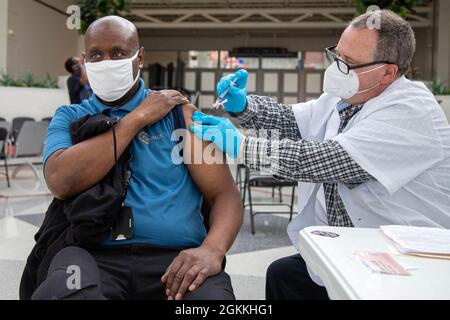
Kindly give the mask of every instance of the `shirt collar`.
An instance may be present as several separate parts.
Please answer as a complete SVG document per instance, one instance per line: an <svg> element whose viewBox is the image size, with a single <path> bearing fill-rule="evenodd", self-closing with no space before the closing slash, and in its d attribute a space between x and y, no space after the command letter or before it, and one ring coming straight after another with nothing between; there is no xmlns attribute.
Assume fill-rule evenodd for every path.
<svg viewBox="0 0 450 320"><path fill-rule="evenodd" d="M129 112L133 111L147 96L149 91L145 89L145 85L143 79L139 79L140 83L139 88L135 94L128 103L119 107L116 107L112 108L108 106L107 106L100 101L96 95L93 95L92 101L93 105L101 110L99 111L103 111L107 109L122 110Z"/></svg>
<svg viewBox="0 0 450 320"><path fill-rule="evenodd" d="M364 104L351 105L344 100L340 100L337 104L336 106L336 110L339 112L340 112L345 109L352 106L357 107L362 107Z"/></svg>
<svg viewBox="0 0 450 320"><path fill-rule="evenodd" d="M336 110L339 112L348 107L349 106L351 105L349 104L344 100L341 100L337 103Z"/></svg>

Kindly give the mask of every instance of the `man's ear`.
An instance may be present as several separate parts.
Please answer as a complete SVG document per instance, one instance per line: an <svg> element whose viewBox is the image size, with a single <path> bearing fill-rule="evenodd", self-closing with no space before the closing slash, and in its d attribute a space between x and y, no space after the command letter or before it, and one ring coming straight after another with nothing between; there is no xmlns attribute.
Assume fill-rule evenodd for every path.
<svg viewBox="0 0 450 320"><path fill-rule="evenodd" d="M85 52L82 52L81 55L80 63L83 65L84 65L86 61L85 56L86 56Z"/></svg>
<svg viewBox="0 0 450 320"><path fill-rule="evenodd" d="M139 68L142 69L144 65L145 57L145 51L144 47L141 47L139 50L138 59L139 57Z"/></svg>
<svg viewBox="0 0 450 320"><path fill-rule="evenodd" d="M385 84L389 84L393 82L397 78L398 70L398 66L394 64L387 64L385 70L384 76L382 78L382 83Z"/></svg>

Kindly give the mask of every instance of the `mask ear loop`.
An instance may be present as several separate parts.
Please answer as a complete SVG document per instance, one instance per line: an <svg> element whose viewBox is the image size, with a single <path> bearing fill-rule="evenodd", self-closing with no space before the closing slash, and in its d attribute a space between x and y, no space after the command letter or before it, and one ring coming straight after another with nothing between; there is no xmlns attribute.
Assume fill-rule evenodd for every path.
<svg viewBox="0 0 450 320"><path fill-rule="evenodd" d="M139 62L138 69L138 73L135 79L134 80L133 84L134 84L139 80L141 73L141 72L143 68L143 62L141 62L140 64ZM139 48L137 52L135 55L132 59L133 60L137 58L138 58L140 50Z"/></svg>
<svg viewBox="0 0 450 320"><path fill-rule="evenodd" d="M136 83L139 79L141 74L141 71L143 67L143 63L139 63L137 76L136 77L133 81L133 85L136 84ZM139 49L136 54L131 58L131 62L132 61L137 58L139 54Z"/></svg>
<svg viewBox="0 0 450 320"><path fill-rule="evenodd" d="M379 84L376 84L369 88L359 91L356 92L356 94L363 93L367 92L379 86ZM369 73L369 72L377 70L385 66L387 64L382 64L382 65L370 70L364 71L360 73L357 74L357 75Z"/></svg>
<svg viewBox="0 0 450 320"><path fill-rule="evenodd" d="M141 68L139 68L138 71L138 73L136 77L133 82L133 85L137 83L140 78L141 72Z"/></svg>
<svg viewBox="0 0 450 320"><path fill-rule="evenodd" d="M387 65L385 64L383 64L375 68L368 70L358 73L357 74L357 75L364 74L377 70Z"/></svg>

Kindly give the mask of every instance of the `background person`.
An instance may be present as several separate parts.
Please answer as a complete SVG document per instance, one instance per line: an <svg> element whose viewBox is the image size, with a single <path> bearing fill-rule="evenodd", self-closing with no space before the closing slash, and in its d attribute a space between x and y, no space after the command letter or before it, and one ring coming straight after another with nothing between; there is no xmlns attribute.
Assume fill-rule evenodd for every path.
<svg viewBox="0 0 450 320"><path fill-rule="evenodd" d="M71 104L80 104L82 100L91 98L92 91L89 85L87 76L86 71L84 66L81 62L80 58L76 57L70 57L65 63L65 69L71 74L67 80L67 85Z"/></svg>

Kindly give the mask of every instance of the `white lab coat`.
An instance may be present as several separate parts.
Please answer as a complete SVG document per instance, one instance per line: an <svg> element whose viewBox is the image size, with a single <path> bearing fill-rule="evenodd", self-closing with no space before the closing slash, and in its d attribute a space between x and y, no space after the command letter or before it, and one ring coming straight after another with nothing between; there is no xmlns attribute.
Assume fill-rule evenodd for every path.
<svg viewBox="0 0 450 320"><path fill-rule="evenodd" d="M351 190L339 182L338 192L355 227L377 228L381 225L392 224L450 228L450 127L442 110L429 90L420 82L414 82L402 77L397 80L379 96L367 102L359 113L351 119L342 133L337 134L340 121L336 106L340 98L324 93L318 99L294 105L293 109L302 137L307 140L322 141L330 139L337 141L359 165L378 180L366 182ZM326 208L323 188L321 184L299 182L299 213L288 226L288 233L293 244L298 249L298 232L309 225L327 225Z"/></svg>

